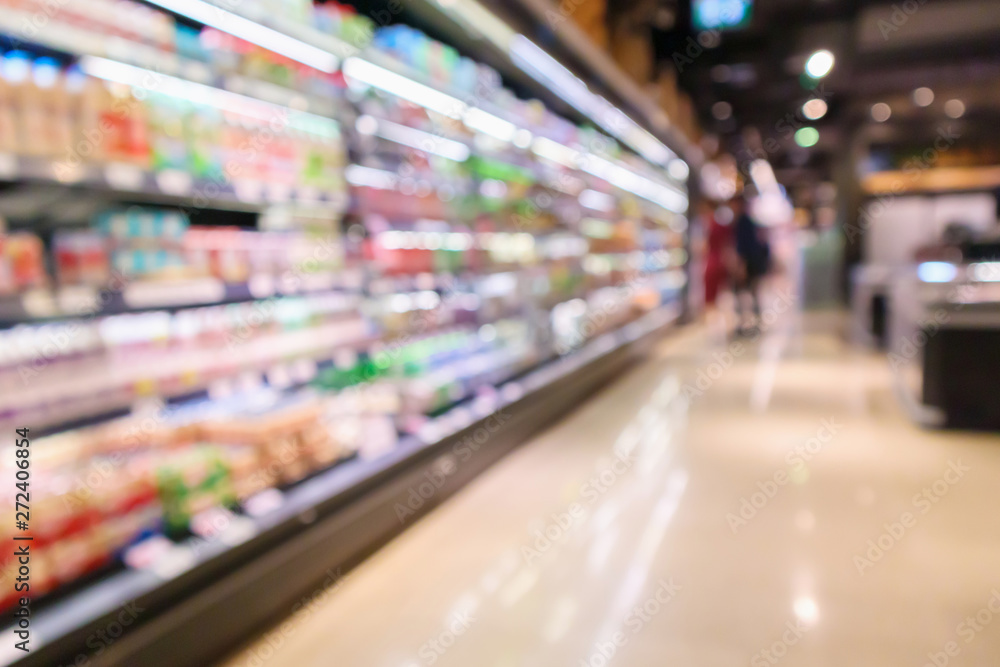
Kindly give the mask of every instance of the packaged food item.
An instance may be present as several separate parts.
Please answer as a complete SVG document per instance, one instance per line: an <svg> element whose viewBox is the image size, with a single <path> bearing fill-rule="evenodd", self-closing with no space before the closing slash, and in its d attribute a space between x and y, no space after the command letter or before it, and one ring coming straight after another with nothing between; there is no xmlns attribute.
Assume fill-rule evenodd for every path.
<svg viewBox="0 0 1000 667"><path fill-rule="evenodd" d="M188 218L182 211L134 206L124 209L107 211L97 215L92 225L108 240L112 267L125 277L154 277L172 270L181 271L187 266L182 245L183 237L189 226Z"/></svg>
<svg viewBox="0 0 1000 667"><path fill-rule="evenodd" d="M44 260L45 252L41 239L33 233L19 231L0 235L0 293L12 294L33 288L44 287L49 283Z"/></svg>
<svg viewBox="0 0 1000 667"><path fill-rule="evenodd" d="M171 170L185 170L189 162L188 151L184 122L190 106L184 101L154 93L149 96L149 111L148 115L150 142L150 165L156 171Z"/></svg>
<svg viewBox="0 0 1000 667"><path fill-rule="evenodd" d="M172 452L167 456L163 456L156 469L157 488L162 505L165 528L169 534L180 535L187 531L192 517L202 511L218 506L233 507L237 500L224 454L217 446L198 445L188 449Z"/></svg>
<svg viewBox="0 0 1000 667"><path fill-rule="evenodd" d="M250 274L250 257L242 242L243 232L234 227L200 227L188 229L183 238L183 249L186 262L198 273L217 277L228 282L246 281Z"/></svg>
<svg viewBox="0 0 1000 667"><path fill-rule="evenodd" d="M282 403L262 412L258 410L242 410L219 419L208 420L199 426L202 440L253 451L258 484L248 480L250 454L240 450L237 457L243 475L236 484L241 488L257 491L266 486L277 486L297 481L313 471L324 467L341 457L341 448L320 420L321 409L318 401L306 399Z"/></svg>
<svg viewBox="0 0 1000 667"><path fill-rule="evenodd" d="M57 280L62 285L85 285L102 286L107 285L111 277L107 238L94 230L73 231L59 230L53 236L53 255Z"/></svg>

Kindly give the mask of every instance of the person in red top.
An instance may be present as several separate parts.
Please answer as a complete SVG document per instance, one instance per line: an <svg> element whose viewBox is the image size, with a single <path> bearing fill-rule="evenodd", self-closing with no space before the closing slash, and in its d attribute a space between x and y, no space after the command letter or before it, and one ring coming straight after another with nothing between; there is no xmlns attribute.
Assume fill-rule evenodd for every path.
<svg viewBox="0 0 1000 667"><path fill-rule="evenodd" d="M705 199L700 202L699 210L704 232L706 250L705 254L704 277L704 297L706 306L715 307L719 292L730 282L729 266L732 262L733 245L731 225L722 223L715 214L716 206L712 201Z"/></svg>

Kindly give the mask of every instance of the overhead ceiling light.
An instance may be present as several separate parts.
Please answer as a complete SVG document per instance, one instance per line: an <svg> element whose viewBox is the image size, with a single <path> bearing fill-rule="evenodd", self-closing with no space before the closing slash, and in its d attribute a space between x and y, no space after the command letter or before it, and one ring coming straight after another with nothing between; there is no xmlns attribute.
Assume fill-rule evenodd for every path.
<svg viewBox="0 0 1000 667"><path fill-rule="evenodd" d="M732 116L732 105L724 101L718 101L712 107L712 113L713 117L720 121L724 121L728 119Z"/></svg>
<svg viewBox="0 0 1000 667"><path fill-rule="evenodd" d="M946 102L944 106L945 114L951 118L956 119L960 118L965 114L966 108L964 103L958 99L951 99Z"/></svg>
<svg viewBox="0 0 1000 667"><path fill-rule="evenodd" d="M871 116L875 121L880 123L888 120L891 116L892 111L889 105L885 103L880 102L873 105L870 110Z"/></svg>
<svg viewBox="0 0 1000 667"><path fill-rule="evenodd" d="M819 133L815 128L809 127L804 127L795 132L794 138L796 143L800 146L805 148L813 146L819 141Z"/></svg>
<svg viewBox="0 0 1000 667"><path fill-rule="evenodd" d="M312 45L228 11L218 5L198 0L151 0L158 6L202 24L207 25L316 69L329 73L335 72L339 64L339 58L330 52Z"/></svg>
<svg viewBox="0 0 1000 667"><path fill-rule="evenodd" d="M808 59L805 66L805 72L812 77L818 79L827 75L833 68L835 61L834 55L829 51L824 49L814 52Z"/></svg>
<svg viewBox="0 0 1000 667"><path fill-rule="evenodd" d="M828 112L828 105L823 99L817 98L813 98L804 103L802 107L802 113L805 118L811 120L816 120L821 118Z"/></svg>
<svg viewBox="0 0 1000 667"><path fill-rule="evenodd" d="M921 87L914 90L912 94L913 103L920 107L926 107L933 103L935 97L933 91L927 87Z"/></svg>

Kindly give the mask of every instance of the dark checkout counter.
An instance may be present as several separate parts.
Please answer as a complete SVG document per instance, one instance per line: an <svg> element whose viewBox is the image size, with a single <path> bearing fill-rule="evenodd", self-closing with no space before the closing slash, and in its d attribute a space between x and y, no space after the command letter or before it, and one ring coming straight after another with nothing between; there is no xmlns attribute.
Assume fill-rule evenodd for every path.
<svg viewBox="0 0 1000 667"><path fill-rule="evenodd" d="M911 316L911 323L897 322L895 329L902 335L890 342L890 364L919 353L921 360L921 398L924 408L937 413L939 426L947 428L1000 431L1000 261L977 261L960 264L925 262L917 267L917 279L912 293L915 298L915 309L895 300L896 309Z"/></svg>
<svg viewBox="0 0 1000 667"><path fill-rule="evenodd" d="M944 427L981 430L1000 430L1000 300L980 303L943 302L928 304L930 309L944 319L935 333L931 326L923 330L927 338L923 359L923 404L938 408L943 413Z"/></svg>

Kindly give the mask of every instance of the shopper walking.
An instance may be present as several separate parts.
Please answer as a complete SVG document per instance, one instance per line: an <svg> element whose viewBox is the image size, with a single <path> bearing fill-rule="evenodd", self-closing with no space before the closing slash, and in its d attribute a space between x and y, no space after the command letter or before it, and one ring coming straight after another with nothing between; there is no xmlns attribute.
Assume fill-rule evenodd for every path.
<svg viewBox="0 0 1000 667"><path fill-rule="evenodd" d="M699 224L701 235L701 257L704 266L700 266L703 279L704 320L709 336L723 346L729 337L730 317L727 311L723 310L719 301L720 294L731 287L733 272L738 261L733 242L733 229L728 209L721 210L724 215L717 215L718 204L710 199L701 199L697 207Z"/></svg>
<svg viewBox="0 0 1000 667"><path fill-rule="evenodd" d="M729 283L732 260L734 250L732 244L732 225L723 223L715 214L716 204L710 200L701 200L699 207L700 216L705 236L704 295L705 304L707 309L715 309L719 292Z"/></svg>
<svg viewBox="0 0 1000 667"><path fill-rule="evenodd" d="M767 242L765 233L750 216L747 210L747 202L743 195L738 195L730 201L730 207L733 211L735 247L740 260L735 281L735 293L738 322L738 334L749 335L754 333L759 325L761 315L759 290L762 279L767 274L770 264L770 248ZM750 317L745 316L746 299L750 301L752 311Z"/></svg>

